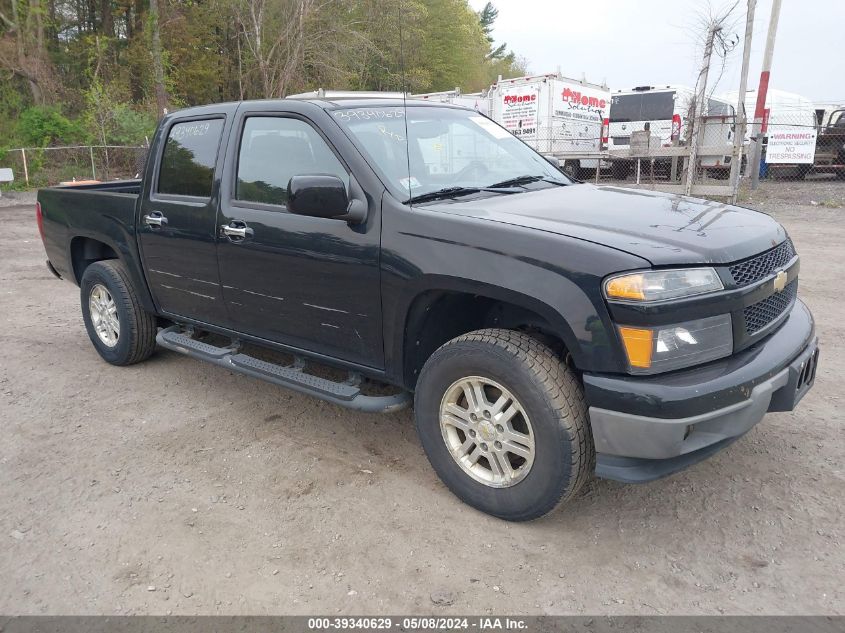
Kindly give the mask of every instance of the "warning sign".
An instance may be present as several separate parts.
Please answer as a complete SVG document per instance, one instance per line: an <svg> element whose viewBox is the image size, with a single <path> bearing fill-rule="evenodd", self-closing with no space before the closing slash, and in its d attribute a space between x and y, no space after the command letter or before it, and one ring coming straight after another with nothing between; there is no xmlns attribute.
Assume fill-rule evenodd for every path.
<svg viewBox="0 0 845 633"><path fill-rule="evenodd" d="M766 162L772 164L813 164L814 156L817 131L804 128L796 128L769 132L766 154Z"/></svg>

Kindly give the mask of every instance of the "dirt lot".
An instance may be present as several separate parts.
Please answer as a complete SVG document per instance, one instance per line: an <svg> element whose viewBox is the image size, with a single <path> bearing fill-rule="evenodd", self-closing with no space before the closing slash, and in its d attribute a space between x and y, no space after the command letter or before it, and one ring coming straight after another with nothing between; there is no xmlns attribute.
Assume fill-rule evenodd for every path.
<svg viewBox="0 0 845 633"><path fill-rule="evenodd" d="M777 184L746 200L748 205L770 211L787 226L802 256L801 295L815 313L823 348L816 385L795 413L770 415L746 437L708 461L668 479L637 487L594 480L577 500L547 518L528 524L506 524L460 504L435 477L414 434L410 412L384 416L354 413L164 351L141 365L120 369L102 363L89 342L80 317L78 290L47 273L31 206L0 207L0 309L3 358L0 371L0 613L140 614L253 613L553 613L586 614L845 613L844 501L845 335L841 281L845 276L845 184ZM431 595L452 603L435 605Z"/></svg>

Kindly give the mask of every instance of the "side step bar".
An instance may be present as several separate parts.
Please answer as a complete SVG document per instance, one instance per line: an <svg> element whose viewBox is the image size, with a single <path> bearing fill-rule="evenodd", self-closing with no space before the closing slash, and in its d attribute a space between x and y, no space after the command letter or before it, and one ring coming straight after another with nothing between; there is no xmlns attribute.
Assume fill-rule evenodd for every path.
<svg viewBox="0 0 845 633"><path fill-rule="evenodd" d="M411 403L411 394L407 392L383 396L370 396L362 393L359 385L360 377L350 371L350 379L345 382L336 382L304 372L305 362L298 357L293 365L278 365L239 352L240 344L235 341L228 347L214 346L192 338L192 332L177 325L159 331L155 339L161 347L212 363L230 370L257 378L334 403L340 406L363 411L388 413L401 410Z"/></svg>

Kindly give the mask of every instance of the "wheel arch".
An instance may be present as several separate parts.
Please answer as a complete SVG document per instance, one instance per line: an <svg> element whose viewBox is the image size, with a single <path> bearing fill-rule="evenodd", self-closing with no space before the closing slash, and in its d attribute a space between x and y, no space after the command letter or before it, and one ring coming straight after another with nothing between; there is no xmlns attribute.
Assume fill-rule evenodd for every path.
<svg viewBox="0 0 845 633"><path fill-rule="evenodd" d="M113 259L120 259L117 251L115 247L103 241L89 237L83 236L74 236L70 242L70 261L75 283L80 285L86 268L97 261Z"/></svg>
<svg viewBox="0 0 845 633"><path fill-rule="evenodd" d="M67 255L73 277L73 282L79 287L86 269L95 262L107 260L118 260L126 270L130 282L130 286L137 296L141 304L146 311L157 314L157 310L146 283L146 279L137 262L131 252L127 253L126 244L119 244L101 236L93 237L89 235L78 234L70 238L68 245Z"/></svg>
<svg viewBox="0 0 845 633"><path fill-rule="evenodd" d="M568 356L577 368L581 354L580 345L566 320L549 305L533 297L501 287L475 282L470 285L453 278L440 278L418 291L408 302L398 348L401 352L400 372L403 384L413 390L423 365L435 350L451 339L475 330L494 327L524 331L541 340L553 349L563 358Z"/></svg>

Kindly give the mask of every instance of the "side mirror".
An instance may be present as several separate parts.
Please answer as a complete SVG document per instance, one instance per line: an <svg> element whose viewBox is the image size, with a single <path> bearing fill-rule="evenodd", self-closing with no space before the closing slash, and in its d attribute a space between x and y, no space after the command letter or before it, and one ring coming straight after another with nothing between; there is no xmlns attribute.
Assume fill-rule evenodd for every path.
<svg viewBox="0 0 845 633"><path fill-rule="evenodd" d="M561 166L560 161L559 159L553 156L544 156L545 160L548 162L557 169L559 170Z"/></svg>
<svg viewBox="0 0 845 633"><path fill-rule="evenodd" d="M335 176L327 175L302 175L292 177L288 184L288 197L287 208L289 212L300 215L341 220L353 223L360 223L366 219L367 211L366 205L363 201L354 199L350 203L345 185L341 179Z"/></svg>

